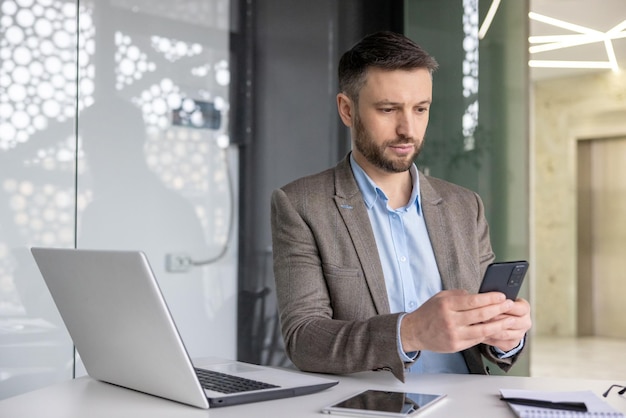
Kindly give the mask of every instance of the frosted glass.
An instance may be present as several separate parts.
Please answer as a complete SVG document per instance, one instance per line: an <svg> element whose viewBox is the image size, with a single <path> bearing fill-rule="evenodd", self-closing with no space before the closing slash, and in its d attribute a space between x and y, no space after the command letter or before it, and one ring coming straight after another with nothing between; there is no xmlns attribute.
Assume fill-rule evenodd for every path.
<svg viewBox="0 0 626 418"><path fill-rule="evenodd" d="M27 248L33 246L126 249L142 250L147 253L190 355L194 357L213 356L236 357L238 151L230 137L230 1L96 1L65 2L1 0L0 29L0 399L74 376L74 348ZM77 374L82 374L79 361Z"/></svg>

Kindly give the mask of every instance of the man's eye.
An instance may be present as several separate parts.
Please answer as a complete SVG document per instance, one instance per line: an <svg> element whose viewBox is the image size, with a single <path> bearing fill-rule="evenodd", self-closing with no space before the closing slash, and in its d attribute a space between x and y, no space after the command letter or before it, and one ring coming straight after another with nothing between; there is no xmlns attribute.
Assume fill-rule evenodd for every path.
<svg viewBox="0 0 626 418"><path fill-rule="evenodd" d="M381 111L384 113L389 113L393 112L394 109L392 108L381 108Z"/></svg>

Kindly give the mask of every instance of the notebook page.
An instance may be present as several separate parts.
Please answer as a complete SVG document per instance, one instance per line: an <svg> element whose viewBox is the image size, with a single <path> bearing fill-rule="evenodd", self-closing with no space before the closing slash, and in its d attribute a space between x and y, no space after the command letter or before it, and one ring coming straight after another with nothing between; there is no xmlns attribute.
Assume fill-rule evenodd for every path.
<svg viewBox="0 0 626 418"><path fill-rule="evenodd" d="M541 391L510 389L501 389L500 392L503 397L512 398L519 398L557 402L583 402L587 405L588 412L583 412L560 410L515 404L509 403L510 408L521 418L533 418L552 417L567 418L572 417L576 418L595 417L625 418L624 414L616 410L601 398L591 391Z"/></svg>

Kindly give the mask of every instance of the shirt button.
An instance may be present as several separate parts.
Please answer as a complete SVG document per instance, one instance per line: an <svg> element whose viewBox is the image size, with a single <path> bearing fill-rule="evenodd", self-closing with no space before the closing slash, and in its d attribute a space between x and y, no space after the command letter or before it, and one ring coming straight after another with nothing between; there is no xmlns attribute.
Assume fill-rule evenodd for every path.
<svg viewBox="0 0 626 418"><path fill-rule="evenodd" d="M400 259L401 262L406 262L406 260L407 260L405 256L401 256Z"/></svg>

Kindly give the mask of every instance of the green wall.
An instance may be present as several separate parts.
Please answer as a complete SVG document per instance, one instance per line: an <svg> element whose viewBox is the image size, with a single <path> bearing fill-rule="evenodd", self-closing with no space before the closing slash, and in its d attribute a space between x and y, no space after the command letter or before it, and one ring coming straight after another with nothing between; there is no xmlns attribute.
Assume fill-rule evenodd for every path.
<svg viewBox="0 0 626 418"><path fill-rule="evenodd" d="M477 61L473 46L477 39L468 28L481 26L491 1L435 0L406 0L405 5L405 33L437 58L441 68L434 74L433 101L424 151L417 161L419 167L433 175L456 183L478 192L484 201L494 250L498 261L529 258L529 125L527 46L528 30L528 0L501 2L491 26L485 37L478 42L477 72L478 88L464 95L464 70ZM478 102L478 117L472 134L464 133L462 121L467 109ZM509 374L529 375L529 346L523 356ZM468 11L478 8L478 20L472 20ZM528 300L528 276L521 295Z"/></svg>

